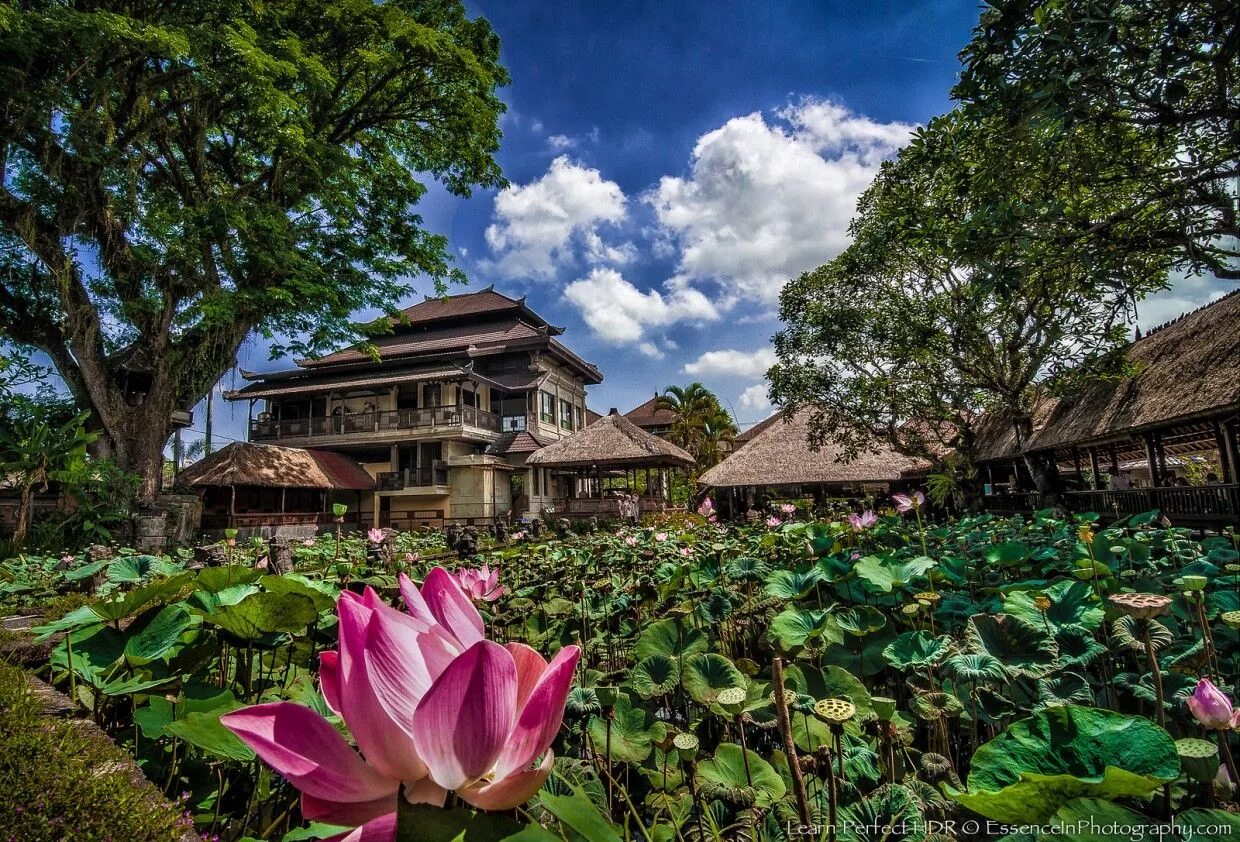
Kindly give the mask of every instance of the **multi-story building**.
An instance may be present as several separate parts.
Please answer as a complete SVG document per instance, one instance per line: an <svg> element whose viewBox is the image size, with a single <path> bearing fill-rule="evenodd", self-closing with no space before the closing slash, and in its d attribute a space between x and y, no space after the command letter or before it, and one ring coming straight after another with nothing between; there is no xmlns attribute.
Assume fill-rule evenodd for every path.
<svg viewBox="0 0 1240 842"><path fill-rule="evenodd" d="M299 361L293 369L263 374L242 373L250 383L226 397L250 403L249 439L253 442L340 452L360 462L376 479L376 492L363 498L359 522L406 528L458 520L481 522L507 515L537 515L556 498L572 494L571 478L524 464L530 452L583 428L587 422L586 388L602 382L602 373L559 341L564 329L552 326L526 306L524 299L513 299L489 288L476 292L426 300L403 311L390 334L316 359Z"/></svg>

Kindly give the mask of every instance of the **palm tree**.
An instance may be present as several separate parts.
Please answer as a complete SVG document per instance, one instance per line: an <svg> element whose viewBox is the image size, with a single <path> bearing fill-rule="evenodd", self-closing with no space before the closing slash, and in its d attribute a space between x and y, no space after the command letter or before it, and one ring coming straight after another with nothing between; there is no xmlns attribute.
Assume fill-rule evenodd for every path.
<svg viewBox="0 0 1240 842"><path fill-rule="evenodd" d="M715 395L700 382L694 382L685 387L669 386L656 398L655 409L665 409L675 416L671 424L670 437L672 441L687 450L704 467L715 464L721 455L723 443L730 440L737 432L736 426Z"/></svg>

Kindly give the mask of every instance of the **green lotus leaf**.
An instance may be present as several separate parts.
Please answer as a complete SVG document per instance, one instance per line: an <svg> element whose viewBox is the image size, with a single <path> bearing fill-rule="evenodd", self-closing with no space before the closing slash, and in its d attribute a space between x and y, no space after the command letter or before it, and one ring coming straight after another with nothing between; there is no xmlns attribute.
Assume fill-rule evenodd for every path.
<svg viewBox="0 0 1240 842"><path fill-rule="evenodd" d="M813 641L820 640L828 630L830 618L826 611L790 606L782 611L772 620L767 632L768 639L775 643L783 652L792 652ZM834 642L841 643L842 637ZM838 631L834 636L838 637Z"/></svg>
<svg viewBox="0 0 1240 842"><path fill-rule="evenodd" d="M937 565L934 560L924 556L904 561L900 561L890 557L866 556L858 561L853 569L857 577L884 593L891 593L894 589L904 587L925 579L927 573Z"/></svg>
<svg viewBox="0 0 1240 842"><path fill-rule="evenodd" d="M195 622L195 617L181 604L173 604L164 607L143 627L131 635L126 642L124 654L131 665L144 665L161 658L168 654L178 642L180 638Z"/></svg>
<svg viewBox="0 0 1240 842"><path fill-rule="evenodd" d="M908 788L899 784L889 784L881 787L866 797L840 811L838 839L842 842L920 842L926 838L926 824L923 820L923 812L919 802Z"/></svg>
<svg viewBox="0 0 1240 842"><path fill-rule="evenodd" d="M656 655L663 655L675 658L682 658L709 651L709 639L698 629L688 626L679 618L659 620L650 624L643 630L634 647L634 655L640 660Z"/></svg>
<svg viewBox="0 0 1240 842"><path fill-rule="evenodd" d="M715 702L720 691L733 687L743 688L747 687L745 677L727 657L714 653L697 654L685 660L681 669L681 679L686 691L692 699L700 704L708 706Z"/></svg>
<svg viewBox="0 0 1240 842"><path fill-rule="evenodd" d="M244 640L253 640L270 633L303 631L316 620L318 613L312 598L296 593L282 593L260 592L251 594L234 605L223 605L212 612L204 614L205 620Z"/></svg>
<svg viewBox="0 0 1240 842"><path fill-rule="evenodd" d="M265 590L274 593L296 593L310 598L315 604L316 610L320 613L334 608L339 595L338 590L330 584L321 580L313 580L295 573L280 575L268 575L261 578L260 583Z"/></svg>
<svg viewBox="0 0 1240 842"><path fill-rule="evenodd" d="M764 589L767 595L784 600L794 600L805 596L823 581L822 576L817 567L811 567L803 571L783 570L776 570L767 578Z"/></svg>
<svg viewBox="0 0 1240 842"><path fill-rule="evenodd" d="M1011 673L1036 678L1042 677L1054 671L1058 666L1058 649L1053 638L1049 637L1044 630L1023 621L1011 615L976 615L970 619L965 631L966 651L988 654L1002 662Z"/></svg>
<svg viewBox="0 0 1240 842"><path fill-rule="evenodd" d="M118 584L134 584L159 577L170 576L182 570L182 565L151 555L128 555L113 559L107 568L106 577L108 581Z"/></svg>
<svg viewBox="0 0 1240 842"><path fill-rule="evenodd" d="M195 584L196 588L211 593L217 593L231 587L255 582L264 576L263 571L242 564L234 564L218 567L205 567L197 572Z"/></svg>
<svg viewBox="0 0 1240 842"><path fill-rule="evenodd" d="M1094 708L1066 705L1048 708L1014 723L997 737L979 748L973 757L966 792L946 787L948 795L979 815L998 821L1012 823L1041 823L1074 798L1093 797L1109 799L1146 796L1180 775L1180 761L1171 735L1147 719Z"/></svg>
<svg viewBox="0 0 1240 842"><path fill-rule="evenodd" d="M1038 595L1037 591L1021 591L1008 594L1003 604L1003 612L1016 617L1036 627L1048 623L1054 627L1073 625L1082 626L1092 631L1101 626L1105 613L1090 583L1066 579L1041 590L1050 601L1050 606L1044 615L1036 608L1035 600Z"/></svg>
<svg viewBox="0 0 1240 842"><path fill-rule="evenodd" d="M724 743L719 746L713 758L700 762L697 767L697 785L705 797L716 797L740 806L766 808L782 799L786 791L784 780L769 763L757 754L732 743Z"/></svg>
<svg viewBox="0 0 1240 842"><path fill-rule="evenodd" d="M841 630L852 636L863 637L880 630L887 624L887 618L882 612L871 606L854 606L834 614L836 623Z"/></svg>
<svg viewBox="0 0 1240 842"><path fill-rule="evenodd" d="M661 742L666 735L665 723L656 720L642 707L634 704L628 695L620 694L613 709L614 717L611 721L609 744L607 720L600 716L591 717L589 724L589 732L595 751L602 757L610 744L610 756L613 761L640 764L650 755L654 742Z"/></svg>
<svg viewBox="0 0 1240 842"><path fill-rule="evenodd" d="M1151 826L1154 822L1141 814L1113 802L1099 798L1077 798L1062 806L1047 823L1052 828L1058 828L1059 832L1040 833L1037 837L1038 842L1113 842L1118 839L1134 842L1159 839ZM1194 836L1181 838L1199 838Z"/></svg>
<svg viewBox="0 0 1240 842"><path fill-rule="evenodd" d="M1010 566L1022 563L1030 558L1032 552L1029 546L1021 542L1011 541L994 545L987 550L985 556L986 560L994 565L1003 566Z"/></svg>
<svg viewBox="0 0 1240 842"><path fill-rule="evenodd" d="M1196 842L1233 842L1240 834L1240 815L1220 809L1190 809L1179 813L1175 822L1178 831L1177 838Z"/></svg>
<svg viewBox="0 0 1240 842"><path fill-rule="evenodd" d="M1037 681L1038 707L1072 704L1090 705L1095 702L1095 691L1084 676L1073 672L1065 672L1057 676L1041 679Z"/></svg>
<svg viewBox="0 0 1240 842"><path fill-rule="evenodd" d="M1060 666L1067 668L1078 666L1086 666L1106 652L1106 648L1094 636L1092 632L1080 626L1067 625L1056 630L1055 638L1059 651Z"/></svg>
<svg viewBox="0 0 1240 842"><path fill-rule="evenodd" d="M635 692L644 699L666 695L676 688L680 682L680 668L676 659L666 655L652 655L639 662L630 673L628 682Z"/></svg>
<svg viewBox="0 0 1240 842"><path fill-rule="evenodd" d="M231 731L220 722L220 716L242 707L241 703L233 701L209 711L189 713L164 726L164 733L174 736L196 747L214 758L218 758L245 761L254 760L255 753Z"/></svg>
<svg viewBox="0 0 1240 842"><path fill-rule="evenodd" d="M952 640L946 636L936 636L924 630L901 633L883 652L884 657L891 666L899 670L904 670L916 667L926 668L935 666L947 658L952 652Z"/></svg>

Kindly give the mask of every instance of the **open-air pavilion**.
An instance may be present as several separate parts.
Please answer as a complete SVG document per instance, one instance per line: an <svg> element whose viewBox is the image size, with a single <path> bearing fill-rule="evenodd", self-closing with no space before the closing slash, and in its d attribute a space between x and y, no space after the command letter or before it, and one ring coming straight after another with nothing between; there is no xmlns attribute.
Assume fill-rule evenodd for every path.
<svg viewBox="0 0 1240 842"><path fill-rule="evenodd" d="M715 492L715 505L727 518L742 515L751 510L760 510L769 499L810 499L820 505L831 499L857 501L878 497L909 485L906 475L914 466L913 460L881 444L848 459L842 449L828 441L815 451L810 445L809 424L813 411L807 407L793 413L781 412L764 422L760 431L721 462L705 472L698 481Z"/></svg>
<svg viewBox="0 0 1240 842"><path fill-rule="evenodd" d="M695 463L693 457L683 449L638 427L612 409L609 414L570 436L540 449L529 456L526 464L531 467L549 469L571 478L574 495L555 499L555 514L570 517L608 516L618 517L633 513L626 511L626 503L636 496L639 512L664 511L669 508L670 471L688 471Z"/></svg>
<svg viewBox="0 0 1240 842"><path fill-rule="evenodd" d="M346 456L332 452L238 442L234 442L194 463L181 472L180 481L194 489L203 501L202 529L211 531L234 527L248 535L290 534L310 536L322 525L333 522L332 503L344 503L350 508L345 522L355 523L363 493L374 493L376 480L358 463Z"/></svg>
<svg viewBox="0 0 1240 842"><path fill-rule="evenodd" d="M1240 525L1240 290L1135 339L1126 353L1133 375L1093 382L1071 397L1043 399L1034 408L1034 430L1024 452L1044 455L1055 462L1066 490L1062 500L1072 510L1124 515L1159 509L1179 525ZM997 417L984 420L978 431L980 479L988 486L987 508L993 511L1020 511L1039 507L1011 425Z"/></svg>

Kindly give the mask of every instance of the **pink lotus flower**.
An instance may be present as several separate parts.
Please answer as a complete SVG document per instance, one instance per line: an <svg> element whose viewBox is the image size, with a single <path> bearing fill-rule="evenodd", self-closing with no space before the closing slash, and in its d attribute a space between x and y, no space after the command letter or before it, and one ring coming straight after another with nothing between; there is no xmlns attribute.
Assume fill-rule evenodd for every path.
<svg viewBox="0 0 1240 842"><path fill-rule="evenodd" d="M779 509L781 513L787 516L794 515L797 509L794 504L785 503L780 505Z"/></svg>
<svg viewBox="0 0 1240 842"><path fill-rule="evenodd" d="M656 541L661 543L667 541L669 536L667 532L660 532L653 535Z"/></svg>
<svg viewBox="0 0 1240 842"><path fill-rule="evenodd" d="M407 552L404 557L404 561L407 563L414 563L418 561L420 557L418 553L411 552Z"/></svg>
<svg viewBox="0 0 1240 842"><path fill-rule="evenodd" d="M511 534L511 539L515 541L519 541L525 539L526 535L526 531L518 531Z"/></svg>
<svg viewBox="0 0 1240 842"><path fill-rule="evenodd" d="M370 542L374 544L381 544L387 539L387 532L382 529L372 528L367 531L367 536Z"/></svg>
<svg viewBox="0 0 1240 842"><path fill-rule="evenodd" d="M466 568L457 571L456 577L462 589L468 597L476 601L480 600L490 602L494 601L507 593L507 589L498 584L499 569L491 570L485 562L482 567L474 569Z"/></svg>
<svg viewBox="0 0 1240 842"><path fill-rule="evenodd" d="M482 619L453 576L436 567L419 590L403 573L399 585L408 613L389 608L370 587L360 596L345 591L338 602L340 650L321 654L320 682L325 701L347 724L358 746L356 751L327 720L309 708L290 702L263 703L224 715L220 721L302 792L302 814L309 820L356 827L344 840L393 839L397 793L403 783L408 801L442 806L449 790L481 810L506 810L526 802L542 785L555 762L549 748L559 730L567 694L579 656L577 646L564 647L550 663L532 648L515 642L503 646L485 639Z"/></svg>
<svg viewBox="0 0 1240 842"><path fill-rule="evenodd" d="M1200 679L1192 695L1187 700L1187 704L1194 718L1206 728L1217 730L1223 730L1240 727L1240 709L1234 708L1231 699L1214 685L1209 679Z"/></svg>
<svg viewBox="0 0 1240 842"><path fill-rule="evenodd" d="M772 528L778 527L782 524L782 520L774 515L768 517L765 522L767 527Z"/></svg>
<svg viewBox="0 0 1240 842"><path fill-rule="evenodd" d="M304 539L301 544L305 547L313 547L316 543L314 539Z"/></svg>
<svg viewBox="0 0 1240 842"><path fill-rule="evenodd" d="M635 547L639 543L635 536L625 536L623 540L626 545L630 547Z"/></svg>
<svg viewBox="0 0 1240 842"><path fill-rule="evenodd" d="M854 531L859 532L873 526L877 523L877 517L872 510L867 510L861 514L850 513L847 517Z"/></svg>
<svg viewBox="0 0 1240 842"><path fill-rule="evenodd" d="M898 512L905 513L918 509L924 504L926 499L923 493L919 491L915 491L912 495L900 494L893 494L892 498L896 505Z"/></svg>
<svg viewBox="0 0 1240 842"><path fill-rule="evenodd" d="M712 499L708 496L703 501L697 510L700 515L705 518L709 518L713 516L715 510Z"/></svg>
<svg viewBox="0 0 1240 842"><path fill-rule="evenodd" d="M688 547L682 547L680 550L680 555L684 557L691 557L693 554L692 549Z"/></svg>

